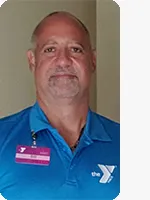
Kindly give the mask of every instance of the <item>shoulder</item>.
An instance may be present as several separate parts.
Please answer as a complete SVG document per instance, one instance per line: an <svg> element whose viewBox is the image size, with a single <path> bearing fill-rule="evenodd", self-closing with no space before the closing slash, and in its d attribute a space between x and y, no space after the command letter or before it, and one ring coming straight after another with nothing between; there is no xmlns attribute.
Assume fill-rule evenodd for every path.
<svg viewBox="0 0 150 200"><path fill-rule="evenodd" d="M22 119L29 114L31 107L27 107L29 108L26 108L18 112L8 116L4 117L0 119L0 129L2 125L12 123L16 123L17 121Z"/></svg>
<svg viewBox="0 0 150 200"><path fill-rule="evenodd" d="M96 117L100 120L103 124L112 126L113 127L117 127L115 128L120 127L120 123L113 120L109 118L94 112L93 113L95 116Z"/></svg>
<svg viewBox="0 0 150 200"><path fill-rule="evenodd" d="M109 118L97 113L92 111L92 120L96 121L96 123L95 123L97 127L98 129L98 127L103 126L104 130L106 131L111 138L118 137L119 139L120 131L120 123L113 120Z"/></svg>
<svg viewBox="0 0 150 200"><path fill-rule="evenodd" d="M31 109L31 107L27 107L29 108L25 108L25 109L18 112L14 114L4 117L0 119L0 137L1 139L7 137L8 134L12 131L15 126L17 126L24 121L27 121L28 119L29 114Z"/></svg>

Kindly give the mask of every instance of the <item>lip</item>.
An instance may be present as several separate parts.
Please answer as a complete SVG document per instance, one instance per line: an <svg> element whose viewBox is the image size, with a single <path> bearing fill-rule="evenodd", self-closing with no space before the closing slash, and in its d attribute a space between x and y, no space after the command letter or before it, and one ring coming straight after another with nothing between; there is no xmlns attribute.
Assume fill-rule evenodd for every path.
<svg viewBox="0 0 150 200"><path fill-rule="evenodd" d="M71 74L56 74L51 77L73 77L71 78L76 77L75 75Z"/></svg>

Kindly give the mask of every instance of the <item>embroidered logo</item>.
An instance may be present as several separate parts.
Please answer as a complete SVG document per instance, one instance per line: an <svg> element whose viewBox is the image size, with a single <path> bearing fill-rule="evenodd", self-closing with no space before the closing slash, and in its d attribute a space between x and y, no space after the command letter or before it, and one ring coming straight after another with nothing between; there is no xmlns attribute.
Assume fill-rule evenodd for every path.
<svg viewBox="0 0 150 200"><path fill-rule="evenodd" d="M99 183L104 183L102 184L109 183L113 178L112 174L114 170L116 167L117 166L111 165L104 165L98 164L98 166L102 173L93 172L91 173L93 177L100 177Z"/></svg>
<svg viewBox="0 0 150 200"><path fill-rule="evenodd" d="M1 194L0 192L0 200L6 200Z"/></svg>

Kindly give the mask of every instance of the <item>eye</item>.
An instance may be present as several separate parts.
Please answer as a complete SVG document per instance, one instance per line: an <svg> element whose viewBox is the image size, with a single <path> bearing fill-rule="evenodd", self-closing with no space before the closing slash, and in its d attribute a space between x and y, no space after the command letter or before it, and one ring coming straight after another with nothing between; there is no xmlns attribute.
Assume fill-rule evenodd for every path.
<svg viewBox="0 0 150 200"><path fill-rule="evenodd" d="M49 47L45 49L44 52L46 53L55 52L55 47Z"/></svg>
<svg viewBox="0 0 150 200"><path fill-rule="evenodd" d="M71 50L72 52L77 53L82 53L83 51L81 48L77 47L72 47Z"/></svg>

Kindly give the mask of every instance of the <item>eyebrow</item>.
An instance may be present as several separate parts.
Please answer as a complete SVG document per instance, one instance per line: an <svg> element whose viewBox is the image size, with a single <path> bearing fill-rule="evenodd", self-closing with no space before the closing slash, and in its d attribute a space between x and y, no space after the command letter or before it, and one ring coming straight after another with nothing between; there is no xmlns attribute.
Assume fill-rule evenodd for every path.
<svg viewBox="0 0 150 200"><path fill-rule="evenodd" d="M57 45L56 44L58 43L50 39L48 40L43 44L42 43L41 49L45 48L43 47L49 44Z"/></svg>
<svg viewBox="0 0 150 200"><path fill-rule="evenodd" d="M74 43L82 47L83 51L85 49L84 45L78 42L76 42Z"/></svg>
<svg viewBox="0 0 150 200"><path fill-rule="evenodd" d="M54 45L59 44L53 39L48 39L41 47L42 50L46 45L50 44ZM80 46L84 49L84 45L77 41L78 40L73 40L73 39L68 43L70 44L74 43Z"/></svg>

